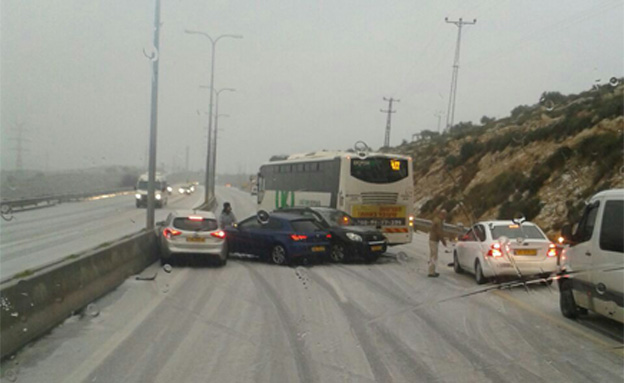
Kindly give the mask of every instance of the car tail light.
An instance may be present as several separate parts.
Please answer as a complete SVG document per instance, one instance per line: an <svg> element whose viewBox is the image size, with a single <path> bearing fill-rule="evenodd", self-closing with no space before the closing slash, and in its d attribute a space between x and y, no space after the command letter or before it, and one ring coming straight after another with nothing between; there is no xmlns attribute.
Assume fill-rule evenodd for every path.
<svg viewBox="0 0 624 383"><path fill-rule="evenodd" d="M298 241L307 239L307 236L305 235L300 235L294 234L290 236L293 241Z"/></svg>
<svg viewBox="0 0 624 383"><path fill-rule="evenodd" d="M224 231L220 230L219 231L213 232L212 231L211 236L222 239L225 238L226 235Z"/></svg>
<svg viewBox="0 0 624 383"><path fill-rule="evenodd" d="M189 216L188 219L194 221L202 221L203 219L203 217L199 216Z"/></svg>
<svg viewBox="0 0 624 383"><path fill-rule="evenodd" d="M332 237L332 235L331 234L327 234L326 237L326 238L331 239Z"/></svg>
<svg viewBox="0 0 624 383"><path fill-rule="evenodd" d="M549 247L547 254L548 257L556 257L557 255L557 249L555 244L551 243L550 242Z"/></svg>
<svg viewBox="0 0 624 383"><path fill-rule="evenodd" d="M488 256L497 257L501 257L503 256L500 243L495 243L491 245L490 249L487 254Z"/></svg>
<svg viewBox="0 0 624 383"><path fill-rule="evenodd" d="M177 236L182 234L181 231L169 228L167 228L163 230L163 234L166 238L170 238L174 236Z"/></svg>

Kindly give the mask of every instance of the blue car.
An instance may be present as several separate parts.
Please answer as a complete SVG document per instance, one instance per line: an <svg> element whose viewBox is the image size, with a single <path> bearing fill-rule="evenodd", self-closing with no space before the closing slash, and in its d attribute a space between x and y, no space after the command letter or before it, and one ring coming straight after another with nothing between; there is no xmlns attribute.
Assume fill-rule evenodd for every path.
<svg viewBox="0 0 624 383"><path fill-rule="evenodd" d="M255 255L269 260L277 265L288 265L296 259L306 259L313 258L322 259L328 256L330 249L331 234L321 228L321 226L312 219L293 214L283 213L272 214L263 222L256 216L252 216L242 221L237 225L225 228L228 253L239 253Z"/></svg>

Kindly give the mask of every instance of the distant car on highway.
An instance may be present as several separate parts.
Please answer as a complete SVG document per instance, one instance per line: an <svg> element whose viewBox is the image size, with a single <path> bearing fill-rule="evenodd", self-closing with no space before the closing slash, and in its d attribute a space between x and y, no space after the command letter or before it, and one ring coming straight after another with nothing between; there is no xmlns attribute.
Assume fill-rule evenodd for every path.
<svg viewBox="0 0 624 383"><path fill-rule="evenodd" d="M178 188L178 191L180 194L189 195L193 193L195 188L194 187L193 185L183 185Z"/></svg>
<svg viewBox="0 0 624 383"><path fill-rule="evenodd" d="M181 254L202 258L209 258L216 259L220 265L224 266L227 262L227 245L225 239L225 233L218 228L218 223L215 214L210 212L187 210L180 210L170 213L166 220L163 229L159 232L161 251L161 263L172 263Z"/></svg>
<svg viewBox="0 0 624 383"><path fill-rule="evenodd" d="M156 173L154 186L155 190L155 206L161 208L167 205L168 202L167 183L166 177L160 173ZM147 207L148 187L148 174L146 173L140 176L135 187L135 192L136 208Z"/></svg>
<svg viewBox="0 0 624 383"><path fill-rule="evenodd" d="M477 283L482 284L493 278L507 276L518 276L525 277L538 275L544 277L549 276L556 271L557 265L558 251L556 245L550 242L542 230L536 225L530 222L516 223L512 221L485 221L477 223L464 234L459 239L454 250L454 270L458 273L465 271L474 274Z"/></svg>
<svg viewBox="0 0 624 383"><path fill-rule="evenodd" d="M598 193L590 199L574 232L568 224L562 230L563 236L570 246L564 250L562 258L563 262L561 278L559 279L560 305L561 312L565 317L574 318L580 313L590 310L619 322L624 323L624 209L624 189L615 189Z"/></svg>
<svg viewBox="0 0 624 383"><path fill-rule="evenodd" d="M278 211L298 214L315 219L320 225L332 235L330 256L330 260L334 262L342 262L348 259L358 257L363 259L367 262L374 262L387 250L387 240L381 231L368 227L355 225L355 220L351 216L344 212L333 208L323 207L288 207L277 210Z"/></svg>
<svg viewBox="0 0 624 383"><path fill-rule="evenodd" d="M229 226L224 229L227 240L227 250L231 253L240 253L254 255L269 260L276 265L287 265L298 259L323 259L329 254L331 234L323 229L314 219L303 217L297 214L276 213L270 215L264 223L256 215L248 217L235 226Z"/></svg>

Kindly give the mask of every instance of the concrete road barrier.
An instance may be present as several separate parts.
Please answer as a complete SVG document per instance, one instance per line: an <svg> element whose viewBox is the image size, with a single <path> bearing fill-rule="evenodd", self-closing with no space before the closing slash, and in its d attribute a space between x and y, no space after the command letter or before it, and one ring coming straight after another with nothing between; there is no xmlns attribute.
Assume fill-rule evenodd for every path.
<svg viewBox="0 0 624 383"><path fill-rule="evenodd" d="M155 233L151 231L144 231L101 248L95 249L78 257L36 272L34 274L17 278L3 285L0 291L0 355L2 359L14 353L29 342L48 332L75 312L114 289L130 276L139 272L159 258Z"/></svg>

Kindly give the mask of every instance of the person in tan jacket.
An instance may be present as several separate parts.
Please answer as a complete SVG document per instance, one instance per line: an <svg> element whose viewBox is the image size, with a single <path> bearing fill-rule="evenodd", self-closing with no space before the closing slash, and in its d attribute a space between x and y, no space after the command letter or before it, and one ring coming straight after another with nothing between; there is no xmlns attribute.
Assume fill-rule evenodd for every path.
<svg viewBox="0 0 624 383"><path fill-rule="evenodd" d="M428 272L428 277L437 277L440 275L436 271L436 267L438 256L438 243L441 241L445 247L446 246L446 242L444 238L443 227L443 222L446 217L447 213L445 209L439 211L437 216L433 218L432 222L432 226L429 235L429 239L430 255L428 265L429 265Z"/></svg>

